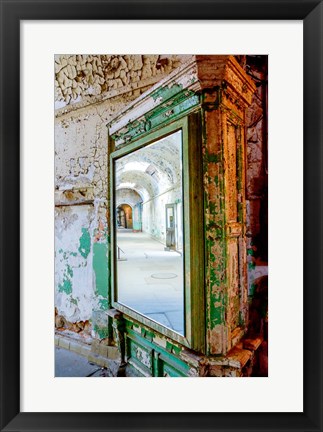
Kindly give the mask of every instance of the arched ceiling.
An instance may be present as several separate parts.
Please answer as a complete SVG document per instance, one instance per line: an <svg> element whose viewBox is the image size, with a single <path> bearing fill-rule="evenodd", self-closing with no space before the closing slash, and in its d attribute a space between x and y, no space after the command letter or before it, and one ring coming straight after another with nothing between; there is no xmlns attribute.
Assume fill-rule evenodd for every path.
<svg viewBox="0 0 323 432"><path fill-rule="evenodd" d="M135 191L142 197L143 201L147 201L173 187L181 182L182 169L181 152L181 130L170 135L118 159L116 162L116 189L131 189Z"/></svg>
<svg viewBox="0 0 323 432"><path fill-rule="evenodd" d="M121 188L116 191L115 202L116 207L117 207L122 204L127 204L131 206L132 208L143 201L143 197L140 195L134 190L133 189Z"/></svg>
<svg viewBox="0 0 323 432"><path fill-rule="evenodd" d="M147 201L158 194L158 185L156 181L150 175L145 172L140 171L136 170L121 172L118 178L120 182L117 182L117 189L128 189L136 191L142 198L143 201Z"/></svg>

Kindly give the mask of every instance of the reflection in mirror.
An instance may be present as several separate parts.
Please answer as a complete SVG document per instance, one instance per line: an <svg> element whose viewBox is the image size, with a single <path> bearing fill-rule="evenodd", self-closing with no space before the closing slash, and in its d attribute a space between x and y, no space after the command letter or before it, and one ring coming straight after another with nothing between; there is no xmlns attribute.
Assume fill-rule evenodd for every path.
<svg viewBox="0 0 323 432"><path fill-rule="evenodd" d="M182 132L178 131L172 134L116 160L115 165L115 201L116 239L117 301L164 326L184 335L184 288L183 265L183 217L182 182Z"/></svg>

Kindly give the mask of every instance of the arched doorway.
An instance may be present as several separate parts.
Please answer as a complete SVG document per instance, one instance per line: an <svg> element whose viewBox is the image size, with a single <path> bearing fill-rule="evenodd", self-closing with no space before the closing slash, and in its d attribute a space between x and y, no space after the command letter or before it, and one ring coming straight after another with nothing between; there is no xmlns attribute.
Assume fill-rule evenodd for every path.
<svg viewBox="0 0 323 432"><path fill-rule="evenodd" d="M116 216L117 222L117 226L118 228L131 229L133 228L132 215L132 207L127 204L122 204L117 207L117 218Z"/></svg>

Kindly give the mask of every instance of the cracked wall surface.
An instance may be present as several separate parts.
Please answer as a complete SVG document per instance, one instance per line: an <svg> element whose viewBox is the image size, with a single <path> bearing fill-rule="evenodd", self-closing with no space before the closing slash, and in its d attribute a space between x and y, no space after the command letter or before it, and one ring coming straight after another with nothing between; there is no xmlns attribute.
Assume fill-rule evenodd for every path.
<svg viewBox="0 0 323 432"><path fill-rule="evenodd" d="M69 323L90 322L93 336L99 337L106 333L102 326L104 312L109 306L110 301L108 291L109 272L108 265L108 221L107 208L108 186L108 166L107 153L108 139L106 125L114 114L178 66L188 56L135 55L56 55L55 60L55 246L55 303L58 327ZM83 330L81 325L75 329Z"/></svg>
<svg viewBox="0 0 323 432"><path fill-rule="evenodd" d="M95 97L119 89L128 87L134 89L140 88L143 84L148 86L151 85L150 80L155 78L159 79L179 66L186 56L170 55L172 56L154 55L89 55L55 55L55 96L56 108L82 101L87 100L91 103ZM137 95L141 94L136 92Z"/></svg>

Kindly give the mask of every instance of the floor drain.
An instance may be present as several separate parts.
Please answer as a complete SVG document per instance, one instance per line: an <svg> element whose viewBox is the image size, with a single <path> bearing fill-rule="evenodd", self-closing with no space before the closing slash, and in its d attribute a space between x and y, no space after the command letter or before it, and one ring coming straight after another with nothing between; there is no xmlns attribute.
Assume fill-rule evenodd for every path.
<svg viewBox="0 0 323 432"><path fill-rule="evenodd" d="M157 274L152 274L151 277L157 279L169 279L176 278L177 276L176 274L172 273L155 273Z"/></svg>

